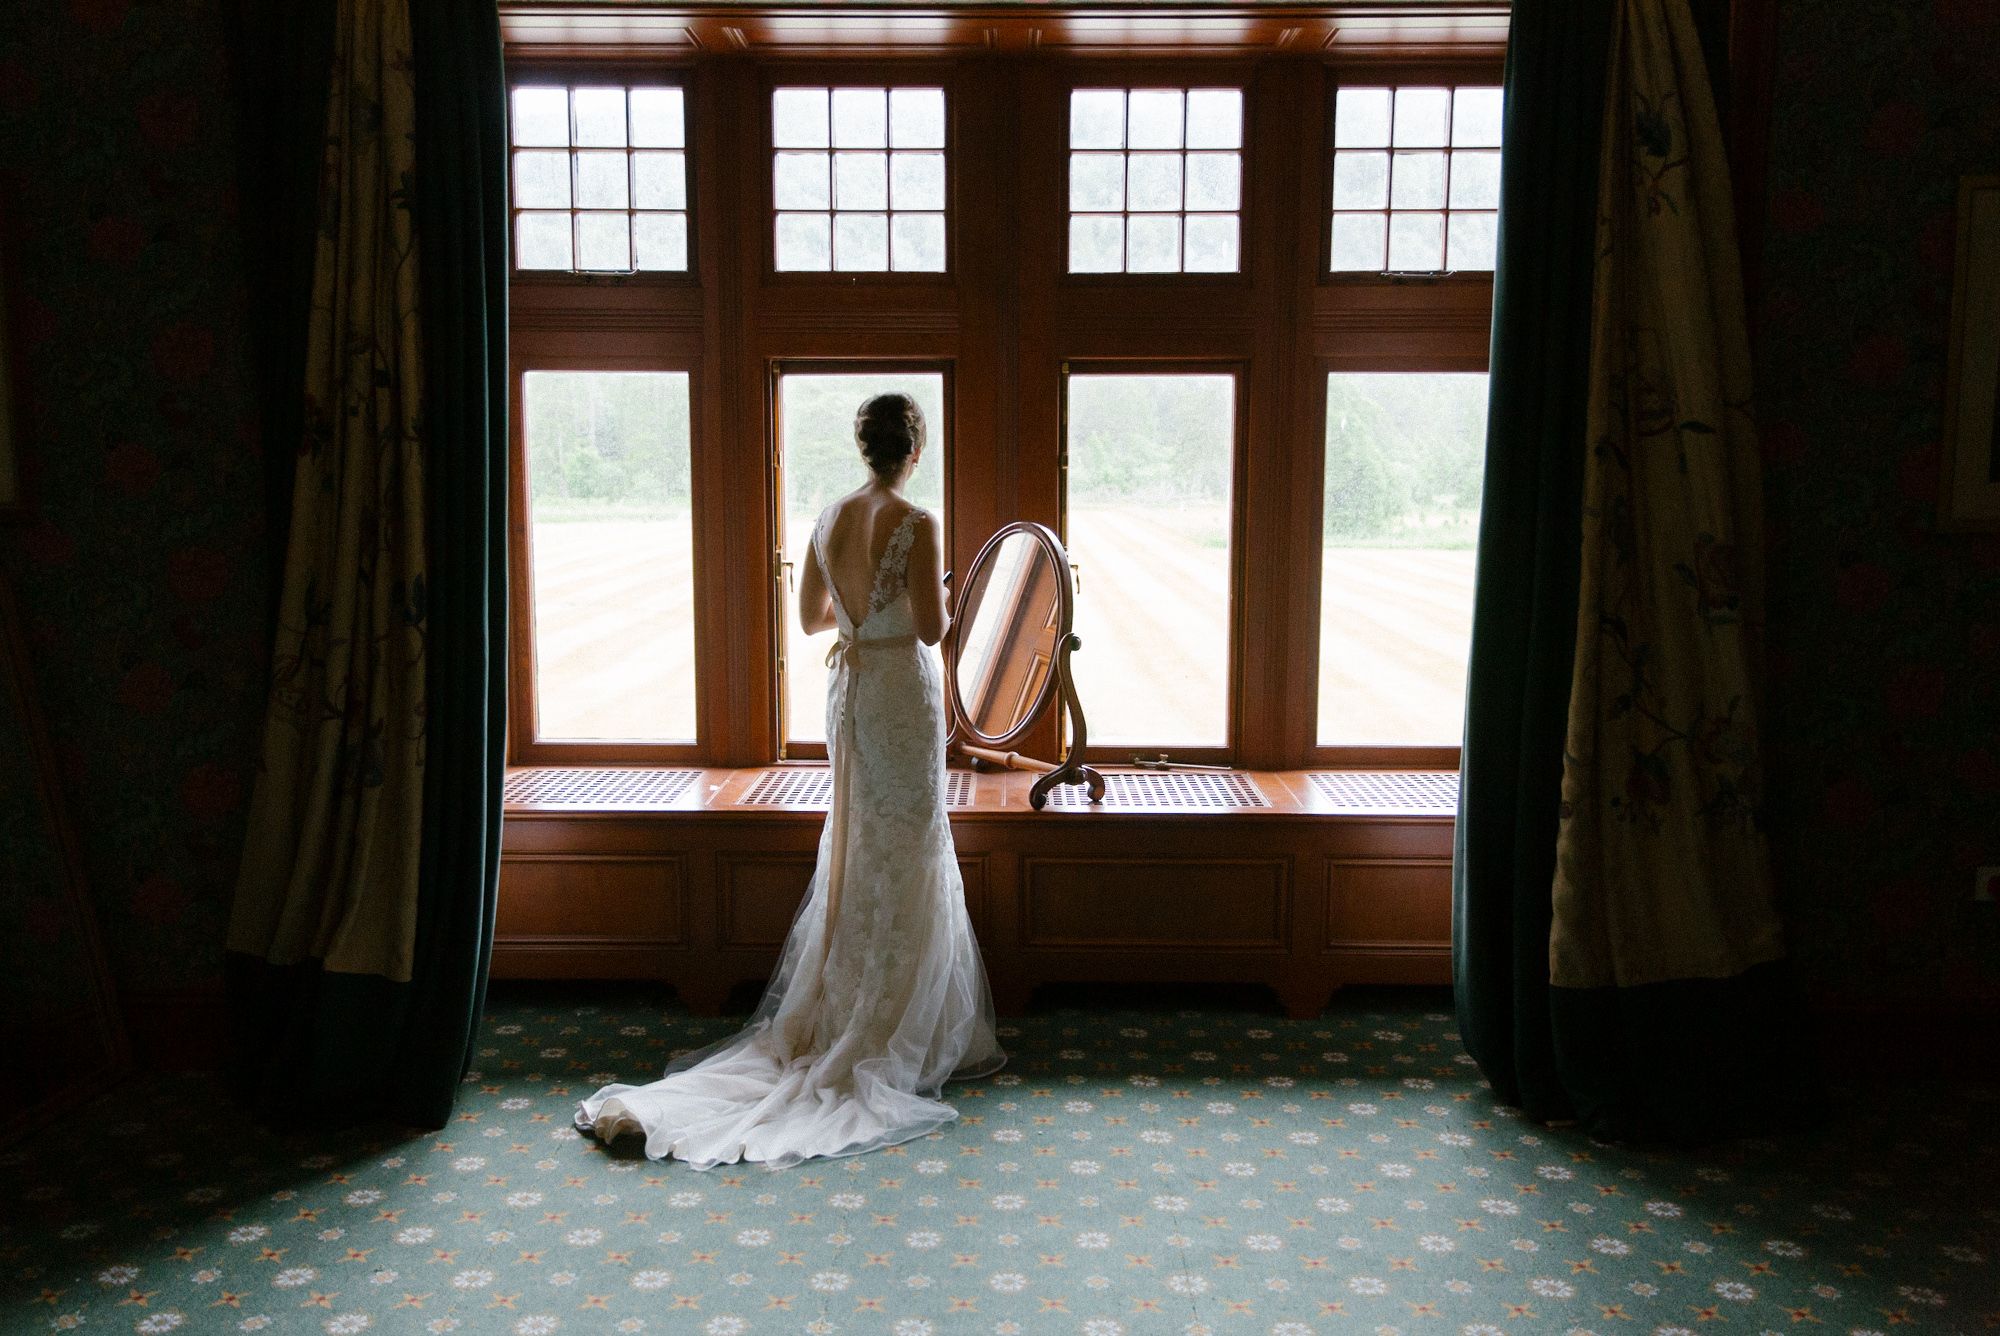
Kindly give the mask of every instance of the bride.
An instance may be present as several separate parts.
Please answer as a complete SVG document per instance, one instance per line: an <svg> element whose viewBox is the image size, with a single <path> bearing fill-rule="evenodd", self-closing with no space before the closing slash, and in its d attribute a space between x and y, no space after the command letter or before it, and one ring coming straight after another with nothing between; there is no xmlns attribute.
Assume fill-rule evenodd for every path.
<svg viewBox="0 0 2000 1336"><path fill-rule="evenodd" d="M837 626L825 716L834 790L811 884L765 992L743 1030L671 1061L661 1079L644 1086L609 1084L581 1103L575 1123L608 1142L627 1132L643 1135L648 1157L682 1159L698 1170L741 1160L784 1166L812 1157L851 1155L910 1140L956 1120L958 1111L938 1098L945 1081L987 1075L1006 1061L995 1036L991 995L967 912L943 801L945 721L941 667L934 647L950 625L937 520L901 495L923 454L925 427L918 405L905 394L885 394L863 403L854 430L872 477L819 515L801 573L800 618L808 635Z"/></svg>

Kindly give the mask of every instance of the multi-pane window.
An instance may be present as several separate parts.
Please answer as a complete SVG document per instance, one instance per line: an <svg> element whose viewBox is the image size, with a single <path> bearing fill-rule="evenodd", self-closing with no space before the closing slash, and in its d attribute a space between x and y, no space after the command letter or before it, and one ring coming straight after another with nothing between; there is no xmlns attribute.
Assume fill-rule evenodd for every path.
<svg viewBox="0 0 2000 1336"><path fill-rule="evenodd" d="M773 91L772 111L775 266L780 271L944 271L946 267L946 128L944 91L937 88L785 87Z"/></svg>
<svg viewBox="0 0 2000 1336"><path fill-rule="evenodd" d="M1085 709L1090 744L1221 747L1229 743L1232 470L1235 450L1236 378L1228 374L1073 374L1067 378L1067 485L1064 540L1079 577L1074 627L1083 641L1069 666Z"/></svg>
<svg viewBox="0 0 2000 1336"><path fill-rule="evenodd" d="M1500 177L1501 89L1489 86L1454 87L1342 87L1336 92L1330 268L1337 272L1423 272L1492 270L1495 260Z"/></svg>
<svg viewBox="0 0 2000 1336"><path fill-rule="evenodd" d="M1070 151L1068 268L1071 273L1140 272L1233 272L1239 269L1242 180L1243 93L1238 89L1092 89L1075 89L1070 97L1069 138Z"/></svg>
<svg viewBox="0 0 2000 1336"><path fill-rule="evenodd" d="M1327 380L1317 743L1323 746L1458 745L1462 734L1487 407L1487 377L1482 373L1331 373Z"/></svg>
<svg viewBox="0 0 2000 1336"><path fill-rule="evenodd" d="M517 268L586 272L684 271L688 269L688 186L684 98L678 87L523 86L512 89L512 178Z"/></svg>
<svg viewBox="0 0 2000 1336"><path fill-rule="evenodd" d="M523 378L522 401L530 539L536 740L692 742L696 739L695 623L690 471L690 377L684 372L529 371Z"/></svg>
<svg viewBox="0 0 2000 1336"><path fill-rule="evenodd" d="M854 422L858 408L877 393L909 393L923 413L926 429L924 451L903 492L910 501L942 517L948 425L945 408L945 378L941 372L894 372L871 374L788 371L779 377L777 400L778 436L782 474L781 537L788 579L795 586L819 514L827 505L864 484L870 476L855 437ZM835 636L831 630L809 637L803 633L789 589L783 602L785 735L787 742L823 742L827 670L824 658Z"/></svg>

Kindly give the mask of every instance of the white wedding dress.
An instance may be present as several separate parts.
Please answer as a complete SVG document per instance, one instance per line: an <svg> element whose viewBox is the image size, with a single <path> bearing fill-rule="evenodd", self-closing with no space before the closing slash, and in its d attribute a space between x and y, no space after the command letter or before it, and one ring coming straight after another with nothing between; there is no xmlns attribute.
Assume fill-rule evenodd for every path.
<svg viewBox="0 0 2000 1336"><path fill-rule="evenodd" d="M669 1063L662 1079L643 1086L609 1084L580 1104L576 1125L607 1141L629 1131L643 1134L648 1157L681 1159L699 1170L741 1160L782 1167L808 1158L850 1155L910 1140L956 1120L958 1111L938 1098L945 1081L986 1075L1005 1063L995 1033L992 997L967 911L944 804L945 715L940 657L915 637L905 572L919 512L912 510L891 535L860 622L854 621L828 576L839 636L832 654L826 716L833 794L808 895L792 924L778 966L744 1029ZM828 572L825 512L811 536L821 571Z"/></svg>

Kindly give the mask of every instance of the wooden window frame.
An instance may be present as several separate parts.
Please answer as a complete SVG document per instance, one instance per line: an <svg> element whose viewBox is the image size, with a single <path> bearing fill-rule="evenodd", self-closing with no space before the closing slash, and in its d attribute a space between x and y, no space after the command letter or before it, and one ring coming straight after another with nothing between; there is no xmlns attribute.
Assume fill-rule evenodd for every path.
<svg viewBox="0 0 2000 1336"><path fill-rule="evenodd" d="M513 462L509 484L509 519L513 540L509 546L509 757L513 764L696 763L709 755L715 708L712 691L714 648L721 633L711 601L702 596L713 578L701 539L710 508L701 498L713 494L703 443L703 367L699 349L685 342L653 352L632 352L615 334L535 331L515 334L510 349L509 412ZM543 739L539 737L534 625L533 558L525 416L522 410L527 373L568 371L684 374L688 376L692 575L696 593L693 626L695 677L696 737L689 741Z"/></svg>
<svg viewBox="0 0 2000 1336"><path fill-rule="evenodd" d="M755 192L762 221L762 284L808 288L850 288L863 283L871 288L949 289L956 287L960 253L956 79L959 72L952 63L929 60L863 59L852 60L772 61L757 65L762 97L757 122L762 151L761 172ZM945 93L945 267L942 271L878 270L780 270L776 264L775 223L773 94L779 87L856 87L940 87Z"/></svg>
<svg viewBox="0 0 2000 1336"><path fill-rule="evenodd" d="M542 80L562 83L566 87L674 87L682 91L688 234L688 264L685 270L584 271L520 268L511 224L521 211L514 203L511 167L514 148L510 132L508 144L509 280L511 285L638 284L685 287L700 287L702 258L699 242L702 220L698 217L697 184L703 171L697 146L695 102L690 67L682 60L664 59L658 63L622 59L614 61L556 61L526 57L517 62L510 57L505 75L510 117L513 89ZM578 212L572 199L571 214ZM628 215L634 213L628 201Z"/></svg>
<svg viewBox="0 0 2000 1336"><path fill-rule="evenodd" d="M1229 370L1238 378L1232 489L1229 746L1169 753L1254 769L1454 767L1458 749L1316 746L1323 399L1326 369L1485 370L1492 275L1415 280L1324 272L1330 212L1332 91L1339 82L1442 82L1440 62L1298 53L1126 57L1058 51L787 56L666 53L656 62L625 46L609 58L510 50L509 80L680 85L688 120L690 272L609 275L522 271L510 295L517 408L521 373L560 353L565 368L689 370L696 509L698 744L539 743L533 739L532 618L525 543L513 555L513 763L765 765L824 753L815 744L785 744L778 697L779 620L790 608L775 598L774 369L945 369L950 420L946 485L947 564L962 570L987 534L1012 519L1062 526L1063 368ZM770 90L785 86L941 86L947 93L947 265L945 273L776 271L770 208ZM1240 87L1245 95L1240 261L1237 273L1068 274L1068 92L1089 87ZM1454 82L1498 81L1499 61L1444 61ZM1053 755L1059 723L1051 715L1018 743L1025 754ZM1100 761L1129 761L1130 746L1090 749Z"/></svg>
<svg viewBox="0 0 2000 1336"><path fill-rule="evenodd" d="M1082 755L1088 760L1101 763L1130 762L1135 755L1167 754L1175 760L1199 764L1232 764L1240 751L1243 683L1239 665L1243 640L1244 564L1240 556L1246 509L1247 447L1247 388L1251 372L1246 360L1234 358L1068 358L1062 365L1062 433L1059 443L1062 486L1057 533L1068 546L1068 385L1073 376L1110 375L1148 376L1229 375L1233 381L1229 515L1229 591L1224 630L1227 640L1225 691L1225 741L1219 746L1193 746L1138 742L1087 745ZM1089 700L1082 703L1087 725L1091 714ZM1087 639L1080 654L1088 654L1091 645Z"/></svg>
<svg viewBox="0 0 2000 1336"><path fill-rule="evenodd" d="M826 761L826 742L794 741L786 736L789 712L784 689L785 648L790 633L796 625L796 594L784 591L779 541L783 533L783 470L780 434L781 382L787 374L810 375L941 375L943 383L945 449L940 461L944 550L952 552L955 433L957 417L954 389L957 367L952 359L893 357L791 357L774 359L768 365L770 411L767 415L767 457L771 480L769 521L773 542L771 692L777 711L778 761ZM927 432L935 435L937 425L926 423ZM857 469L856 486L866 480ZM934 441L926 439L927 454Z"/></svg>
<svg viewBox="0 0 2000 1336"><path fill-rule="evenodd" d="M1321 124L1323 136L1318 259L1319 281L1322 285L1466 285L1491 289L1493 270L1429 273L1338 271L1331 268L1332 218L1332 176L1336 96L1340 86L1373 87L1418 87L1501 86L1504 72L1501 63L1490 56L1467 56L1459 59L1404 62L1384 58L1336 62L1328 67ZM1448 203L1440 212L1451 213Z"/></svg>

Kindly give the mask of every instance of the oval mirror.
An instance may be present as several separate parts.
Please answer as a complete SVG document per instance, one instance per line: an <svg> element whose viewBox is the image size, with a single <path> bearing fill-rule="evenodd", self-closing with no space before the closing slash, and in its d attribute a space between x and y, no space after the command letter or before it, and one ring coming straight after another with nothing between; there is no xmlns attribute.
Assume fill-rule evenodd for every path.
<svg viewBox="0 0 2000 1336"><path fill-rule="evenodd" d="M999 747L1027 730L1049 706L1058 691L1057 649L1070 624L1070 572L1060 541L1045 526L1025 522L1007 525L982 547L963 582L954 590L955 618L951 636L953 714L970 741Z"/></svg>

